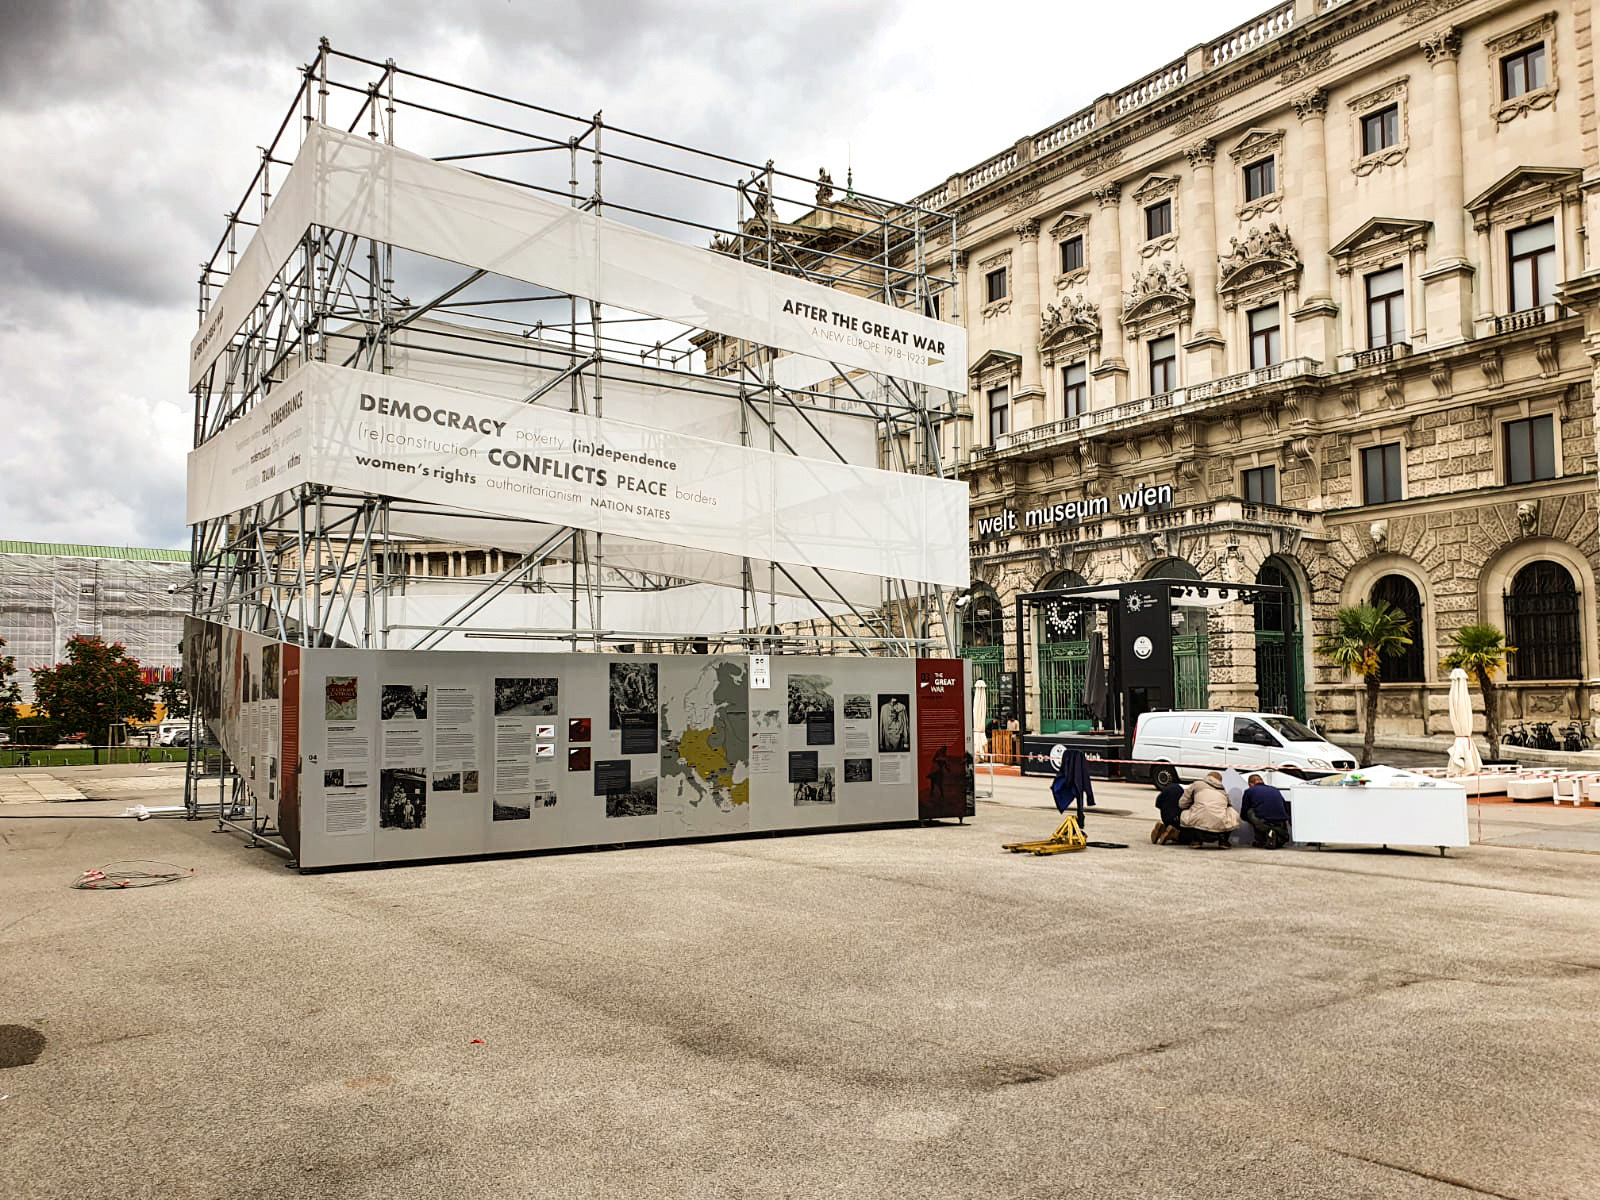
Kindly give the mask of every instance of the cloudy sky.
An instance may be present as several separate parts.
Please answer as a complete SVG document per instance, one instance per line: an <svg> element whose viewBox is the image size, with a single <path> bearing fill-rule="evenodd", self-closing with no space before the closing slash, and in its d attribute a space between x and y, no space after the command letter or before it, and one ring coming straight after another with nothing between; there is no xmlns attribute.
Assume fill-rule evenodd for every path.
<svg viewBox="0 0 1600 1200"><path fill-rule="evenodd" d="M184 457L191 444L191 401L183 379L188 342L196 327L195 279L295 92L322 35L338 49L578 114L603 110L606 122L810 176L825 164L841 184L849 163L862 191L909 198L1266 9L1262 2L1142 0L1136 30L1118 5L924 0L809 0L804 5L735 0L352 0L315 4L299 0L0 0L0 364L0 539L148 546L188 546L183 519Z"/></svg>

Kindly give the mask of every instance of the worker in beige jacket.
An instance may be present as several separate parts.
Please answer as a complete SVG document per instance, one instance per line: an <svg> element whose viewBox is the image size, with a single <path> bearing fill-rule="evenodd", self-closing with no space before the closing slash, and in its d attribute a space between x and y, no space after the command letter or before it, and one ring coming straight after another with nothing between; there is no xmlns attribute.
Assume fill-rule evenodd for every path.
<svg viewBox="0 0 1600 1200"><path fill-rule="evenodd" d="M1214 834L1227 834L1238 826L1241 820L1230 804L1220 773L1214 771L1185 787L1179 800L1180 820L1183 828ZM1227 838L1222 838L1222 844L1227 845Z"/></svg>

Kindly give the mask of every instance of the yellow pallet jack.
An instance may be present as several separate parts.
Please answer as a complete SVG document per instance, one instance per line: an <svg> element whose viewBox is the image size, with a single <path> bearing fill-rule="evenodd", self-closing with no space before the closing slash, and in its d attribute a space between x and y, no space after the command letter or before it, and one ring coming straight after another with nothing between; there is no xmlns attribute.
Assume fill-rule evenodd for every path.
<svg viewBox="0 0 1600 1200"><path fill-rule="evenodd" d="M1048 855L1083 850L1088 846L1088 839L1079 826L1075 816L1069 813L1051 836L1047 840L1004 844L1004 850L1016 853L1031 853L1035 855Z"/></svg>

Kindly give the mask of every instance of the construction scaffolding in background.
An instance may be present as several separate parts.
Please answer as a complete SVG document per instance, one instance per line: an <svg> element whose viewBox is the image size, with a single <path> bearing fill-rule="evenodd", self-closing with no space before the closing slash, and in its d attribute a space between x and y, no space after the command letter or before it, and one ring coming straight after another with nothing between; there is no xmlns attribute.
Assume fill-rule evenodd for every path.
<svg viewBox="0 0 1600 1200"><path fill-rule="evenodd" d="M34 702L31 667L52 666L64 659L67 640L77 634L99 636L108 643L120 643L145 669L166 672L181 667L180 645L185 614L189 611L189 554L183 551L0 541L0 636L6 643L3 653L14 657L24 703Z"/></svg>
<svg viewBox="0 0 1600 1200"><path fill-rule="evenodd" d="M371 211L349 214L342 228L314 220L274 247L273 199L290 194L290 168L323 154L373 154L360 186L393 187L392 170L473 192L492 225L517 206L507 185L530 206L559 204L576 228L597 218L608 230L696 248L714 274L728 260L831 289L841 306L864 301L913 329L955 315L954 216L846 191L837 197L825 175L811 178L654 138L333 50L325 40L198 282L200 327L191 361L196 448L296 404L279 385L319 363L591 418L661 425L663 412L682 413L693 434L782 458L891 471L914 483L953 475L956 402L966 374L964 336L956 327L937 387L892 364L880 370L814 357L659 314L691 312L668 303L629 309L448 258L453 246L417 247L437 224L413 223L410 241L358 230ZM949 538L960 546L961 579L805 565L744 551L665 553L652 541L415 499L415 483L363 487L293 482L222 514L193 519L194 615L292 643L398 649L440 648L938 654L952 646L950 601L965 579L965 508ZM635 268L595 256L569 264L578 276L593 269L592 297ZM656 295L677 280L625 278L630 295ZM528 247L511 238L492 261L503 267ZM883 514L886 530L925 514ZM433 570L442 547L452 578Z"/></svg>

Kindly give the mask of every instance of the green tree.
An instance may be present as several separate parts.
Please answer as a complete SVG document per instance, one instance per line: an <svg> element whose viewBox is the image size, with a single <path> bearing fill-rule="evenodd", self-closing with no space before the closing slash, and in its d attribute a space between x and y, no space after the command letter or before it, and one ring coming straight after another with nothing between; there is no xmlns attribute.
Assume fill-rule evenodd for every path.
<svg viewBox="0 0 1600 1200"><path fill-rule="evenodd" d="M190 712L190 698L181 670L174 673L172 680L160 684L159 695L164 711L164 720L176 720L186 718Z"/></svg>
<svg viewBox="0 0 1600 1200"><path fill-rule="evenodd" d="M1412 625L1401 611L1382 600L1373 605L1365 603L1340 609L1335 614L1333 630L1318 639L1318 651L1336 665L1353 672L1364 680L1366 690L1364 742L1361 763L1363 767L1371 765L1374 749L1382 658L1399 653L1412 644Z"/></svg>
<svg viewBox="0 0 1600 1200"><path fill-rule="evenodd" d="M108 743L110 728L118 720L150 721L154 718L153 686L142 681L139 661L129 657L121 643L108 644L99 636L75 635L66 644L67 660L52 667L32 668L37 705L61 733L85 732L94 741Z"/></svg>
<svg viewBox="0 0 1600 1200"><path fill-rule="evenodd" d="M1446 670L1463 669L1476 680L1483 701L1486 731L1491 758L1498 758L1500 749L1500 728L1498 712L1498 691L1493 676L1505 668L1507 655L1515 652L1515 648L1505 645L1503 632L1491 623L1463 625L1451 637L1452 649L1441 662Z"/></svg>
<svg viewBox="0 0 1600 1200"><path fill-rule="evenodd" d="M0 724L10 725L14 722L16 715L16 707L21 701L20 685L15 681L16 668L13 656L0 654ZM7 645L6 640L0 637L0 651Z"/></svg>

